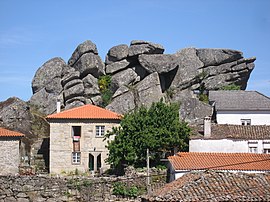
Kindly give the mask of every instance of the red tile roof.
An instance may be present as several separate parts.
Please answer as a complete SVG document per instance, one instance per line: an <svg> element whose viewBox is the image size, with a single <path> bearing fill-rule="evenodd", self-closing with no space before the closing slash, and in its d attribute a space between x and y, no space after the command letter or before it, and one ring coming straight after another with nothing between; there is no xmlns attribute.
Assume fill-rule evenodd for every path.
<svg viewBox="0 0 270 202"><path fill-rule="evenodd" d="M0 137L24 137L25 135L21 133L14 131L9 130L4 128L0 128Z"/></svg>
<svg viewBox="0 0 270 202"><path fill-rule="evenodd" d="M244 153L217 153L195 152L180 152L175 155L168 158L174 169L175 170L227 170L248 171L270 171L270 154L266 154Z"/></svg>
<svg viewBox="0 0 270 202"><path fill-rule="evenodd" d="M252 140L266 139L270 139L270 125L239 125L219 124L212 124L211 127L211 136L207 138L204 137L200 135L197 135L190 138L193 139L222 139L226 138L231 139Z"/></svg>
<svg viewBox="0 0 270 202"><path fill-rule="evenodd" d="M213 171L206 171L202 172L191 172L186 174L174 181L166 185L160 189L148 196L143 197L145 202L169 201L173 202L180 201L270 201L270 173L251 174L243 173L217 172Z"/></svg>
<svg viewBox="0 0 270 202"><path fill-rule="evenodd" d="M121 119L122 116L118 114L108 110L94 105L89 104L87 105L86 105L78 107L61 112L47 116L47 119Z"/></svg>

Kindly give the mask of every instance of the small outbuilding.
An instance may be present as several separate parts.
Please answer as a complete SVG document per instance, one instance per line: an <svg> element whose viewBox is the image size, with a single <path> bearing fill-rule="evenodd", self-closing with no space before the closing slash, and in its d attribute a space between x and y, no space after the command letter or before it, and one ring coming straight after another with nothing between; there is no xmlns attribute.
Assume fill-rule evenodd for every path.
<svg viewBox="0 0 270 202"><path fill-rule="evenodd" d="M20 154L19 150L21 138L24 137L24 134L14 131L9 130L4 128L0 128L0 154L1 152L0 159L0 175L5 175L16 174L19 172L20 158Z"/></svg>

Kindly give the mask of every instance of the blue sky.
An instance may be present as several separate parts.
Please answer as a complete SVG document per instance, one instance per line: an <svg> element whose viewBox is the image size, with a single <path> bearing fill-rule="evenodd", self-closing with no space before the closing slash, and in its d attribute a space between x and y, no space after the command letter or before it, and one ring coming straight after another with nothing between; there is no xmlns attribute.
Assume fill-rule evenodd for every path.
<svg viewBox="0 0 270 202"><path fill-rule="evenodd" d="M185 47L208 48L225 48L241 50L246 58L256 56L255 67L248 83L248 90L256 90L270 97L270 0L264 0L146 0L101 0L97 1L83 0L79 1L59 0L48 0L44 1L30 0L26 1L16 0L0 0L0 102L10 97L15 96L27 101L32 95L31 82L37 69L48 60L54 57L60 57L67 61L77 46L88 38L96 44L100 55L103 61L108 50L113 46L121 44L130 44L131 40L139 39L161 44L165 47L165 53L173 53Z"/></svg>

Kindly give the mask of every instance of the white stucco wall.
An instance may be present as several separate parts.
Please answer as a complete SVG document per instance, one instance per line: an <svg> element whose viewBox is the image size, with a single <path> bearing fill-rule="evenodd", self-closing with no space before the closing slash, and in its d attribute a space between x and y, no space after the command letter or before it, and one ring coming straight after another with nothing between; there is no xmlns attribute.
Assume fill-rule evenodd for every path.
<svg viewBox="0 0 270 202"><path fill-rule="evenodd" d="M270 144L270 140L254 140L250 141L246 140L240 140L242 141L225 139L216 140L206 139L207 140L201 139L193 139L189 141L189 151L192 152L212 152L233 153L247 153L249 152L249 148L252 143L252 146L257 146L257 153L263 153L263 149L265 148L269 148Z"/></svg>
<svg viewBox="0 0 270 202"><path fill-rule="evenodd" d="M228 124L241 125L241 119L251 119L251 125L270 125L270 110L268 111L262 111L264 112L256 111L217 111L217 116L216 114L218 124Z"/></svg>
<svg viewBox="0 0 270 202"><path fill-rule="evenodd" d="M112 126L118 126L118 123L109 122L105 120L97 122L89 121L84 121L80 120L76 121L71 121L67 120L67 121L50 122L50 167L50 173L56 173L61 174L62 172L66 172L75 171L76 168L81 172L87 172L89 169L89 156L90 152L94 157L101 153L101 166L104 171L109 166L104 162L108 154L108 150L105 146L107 145L107 141L103 141L104 137L96 137L95 125L105 125L105 132L112 130ZM72 126L81 126L80 150L81 154L81 164L72 164L73 141L72 136Z"/></svg>
<svg viewBox="0 0 270 202"><path fill-rule="evenodd" d="M225 172L236 173L241 172L250 174L257 173L265 173L265 171L255 171L239 170L217 170L220 172ZM181 177L185 174L189 172L191 172L191 170L176 170L178 171L174 171L174 177L169 179L174 179L170 181L170 182L177 179ZM200 171L204 171L202 170L198 170L198 172Z"/></svg>

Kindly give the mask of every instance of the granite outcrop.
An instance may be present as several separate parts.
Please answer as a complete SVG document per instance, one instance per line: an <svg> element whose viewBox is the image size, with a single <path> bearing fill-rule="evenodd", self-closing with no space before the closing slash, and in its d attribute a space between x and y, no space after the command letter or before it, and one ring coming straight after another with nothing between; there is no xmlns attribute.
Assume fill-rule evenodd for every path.
<svg viewBox="0 0 270 202"><path fill-rule="evenodd" d="M245 90L251 73L254 68L255 57L244 58L242 51L227 49L195 48L184 48L172 54L164 54L165 49L162 45L151 42L139 40L133 40L129 45L125 44L117 45L109 49L104 62L99 55L97 47L92 41L88 40L77 46L66 63L60 56L53 58L44 63L36 72L32 81L32 90L33 94L29 101L25 102L17 98L12 98L0 103L0 125L27 134L23 141L27 147L26 151L30 151L31 145L43 144L40 138L45 140L49 138L48 125L44 119L45 116L56 112L56 102L60 101L62 110L84 105L89 103L107 108L121 114L128 113L141 106L148 106L162 99L168 103L181 103L179 112L181 119L192 124L200 124L205 116L211 115L212 107L200 99L200 95L205 94L210 90L217 90L229 85L236 85ZM105 93L101 89L100 79L105 77L109 78L106 94L108 102L104 102Z"/></svg>
<svg viewBox="0 0 270 202"><path fill-rule="evenodd" d="M87 40L78 46L73 53L67 64L60 58L54 58L45 63L39 68L34 77L32 83L33 95L29 103L38 106L42 113L49 114L56 112L56 100L61 101L63 110L89 103L97 105L102 105L102 92L100 91L98 81L101 76L108 75L111 77L110 89L112 96L107 108L116 112L124 114L129 112L143 105L149 106L153 102L163 99L169 102L180 102L184 100L186 102L199 103L195 106L203 106L198 100L198 96L192 92L198 91L217 90L225 86L233 84L239 86L243 90L246 88L248 79L254 67L255 57L249 58L244 58L241 51L225 49L184 48L173 54L164 54L165 49L162 45L146 41L138 40L131 41L130 45L123 44L117 45L108 50L104 63L98 54L97 46L91 41ZM189 121L192 121L192 117L183 116ZM196 113L192 112L195 117Z"/></svg>

